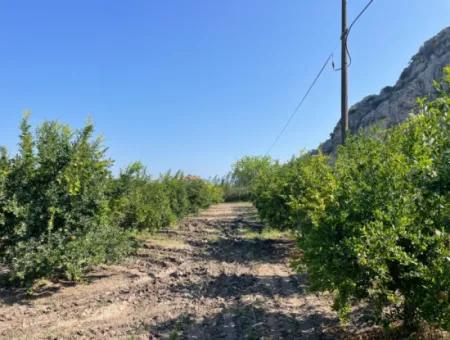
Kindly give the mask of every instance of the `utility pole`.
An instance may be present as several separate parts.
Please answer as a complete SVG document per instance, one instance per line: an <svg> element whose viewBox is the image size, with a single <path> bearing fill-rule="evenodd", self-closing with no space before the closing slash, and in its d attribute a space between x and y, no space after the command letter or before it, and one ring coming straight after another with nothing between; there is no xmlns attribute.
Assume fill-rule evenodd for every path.
<svg viewBox="0 0 450 340"><path fill-rule="evenodd" d="M348 35L347 24L347 0L342 0L342 24L341 47L341 107L341 143L344 144L349 126L348 107L348 73L347 50L347 39Z"/></svg>

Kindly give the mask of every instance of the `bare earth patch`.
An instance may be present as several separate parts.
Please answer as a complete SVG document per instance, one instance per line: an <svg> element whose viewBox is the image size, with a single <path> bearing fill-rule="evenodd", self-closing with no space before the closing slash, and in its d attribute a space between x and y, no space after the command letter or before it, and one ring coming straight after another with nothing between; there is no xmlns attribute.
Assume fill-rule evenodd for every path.
<svg viewBox="0 0 450 340"><path fill-rule="evenodd" d="M336 315L330 308L330 297L313 295L306 292L306 278L293 273L288 265L290 253L294 247L293 241L286 235L275 232L261 232L262 228L251 205L243 203L216 205L197 217L186 219L177 228L163 232L145 242L137 254L121 265L101 267L89 275L87 283L72 286L61 283L48 285L36 298L6 290L0 291L0 338L35 339L109 339L113 338L128 339L302 339L365 338L360 329L343 328L339 326Z"/></svg>

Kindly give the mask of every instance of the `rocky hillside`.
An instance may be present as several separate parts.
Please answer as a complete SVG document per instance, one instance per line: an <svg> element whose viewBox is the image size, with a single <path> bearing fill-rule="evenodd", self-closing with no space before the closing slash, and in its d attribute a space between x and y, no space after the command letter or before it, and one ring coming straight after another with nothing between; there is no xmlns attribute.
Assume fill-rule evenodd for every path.
<svg viewBox="0 0 450 340"><path fill-rule="evenodd" d="M352 133L369 127L375 125L382 127L390 127L406 119L413 110L417 99L415 98L433 93L432 81L441 77L443 67L450 64L450 26L431 39L427 41L419 51L412 59L409 65L402 73L400 78L394 86L388 86L381 90L380 94L368 96L351 107L349 111L349 127ZM321 145L323 153L333 153L340 141L341 135L340 123L338 123L334 129L329 139Z"/></svg>

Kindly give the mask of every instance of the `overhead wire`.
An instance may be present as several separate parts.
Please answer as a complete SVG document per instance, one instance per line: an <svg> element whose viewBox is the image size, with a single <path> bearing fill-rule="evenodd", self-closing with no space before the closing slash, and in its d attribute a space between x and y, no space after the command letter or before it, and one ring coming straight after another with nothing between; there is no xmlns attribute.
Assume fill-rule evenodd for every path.
<svg viewBox="0 0 450 340"><path fill-rule="evenodd" d="M285 131L294 117L302 106L308 96L320 77L328 64L332 58L332 52L326 59L317 75L315 77L300 101L292 113L289 117L286 123L283 127L280 132L276 137L274 141L267 151L266 156L271 152L274 146L275 146L279 139Z"/></svg>
<svg viewBox="0 0 450 340"><path fill-rule="evenodd" d="M347 39L349 35L351 30L356 23L367 10L374 1L375 0L369 0L367 4L365 6L359 13L352 22L346 31L341 37L341 39ZM346 53L347 53L349 60L349 64L347 65L349 68L352 63L352 58L350 52L348 48L348 44L345 44ZM342 69L340 68L335 68L334 65L334 59L332 62L334 71L339 71Z"/></svg>
<svg viewBox="0 0 450 340"><path fill-rule="evenodd" d="M338 71L342 69L342 68L335 69L334 56L334 52L336 48L334 48L328 57L325 61L320 70L307 90L297 106L289 117L286 123L281 130L267 151L265 155L268 156L271 151L285 131L294 117L300 109L313 88L319 79L328 64L331 60L332 67L334 71ZM351 30L356 23L372 4L375 0L369 0L368 2L351 23L347 30L342 34L341 39L347 39L349 35ZM349 58L349 66L351 65L352 59L347 44L345 44L346 52Z"/></svg>
<svg viewBox="0 0 450 340"><path fill-rule="evenodd" d="M348 28L346 32L346 33L347 38L352 28L355 24L366 11L374 1L375 0L369 0L369 1L366 5L355 18L352 22Z"/></svg>

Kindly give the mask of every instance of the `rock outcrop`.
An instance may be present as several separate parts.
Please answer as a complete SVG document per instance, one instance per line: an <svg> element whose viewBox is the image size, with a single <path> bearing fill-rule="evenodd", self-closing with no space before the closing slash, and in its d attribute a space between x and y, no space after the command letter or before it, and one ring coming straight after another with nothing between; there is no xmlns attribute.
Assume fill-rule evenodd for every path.
<svg viewBox="0 0 450 340"><path fill-rule="evenodd" d="M352 134L375 125L385 128L390 127L403 121L412 113L416 104L416 98L421 96L432 95L433 91L433 80L441 78L443 66L450 65L450 26L431 39L427 41L415 56L411 60L410 64L402 73L400 78L394 86L388 86L381 90L380 94L368 96L350 108L349 113L349 128ZM320 146L324 153L333 153L340 142L341 136L340 122L334 129L329 139Z"/></svg>

